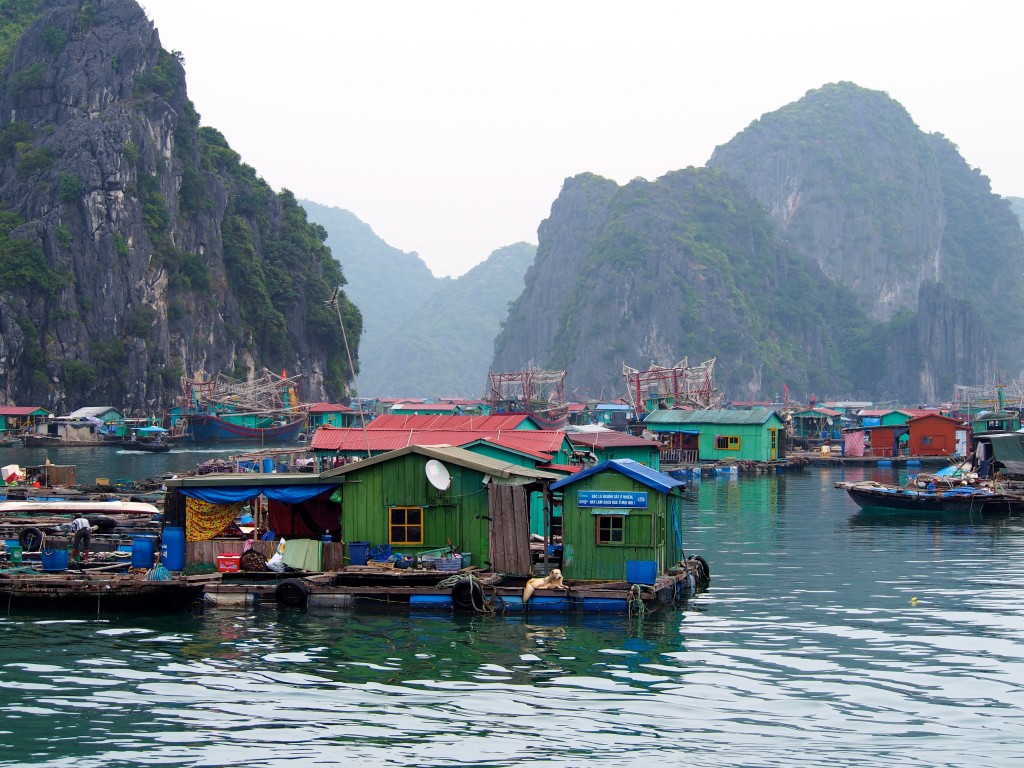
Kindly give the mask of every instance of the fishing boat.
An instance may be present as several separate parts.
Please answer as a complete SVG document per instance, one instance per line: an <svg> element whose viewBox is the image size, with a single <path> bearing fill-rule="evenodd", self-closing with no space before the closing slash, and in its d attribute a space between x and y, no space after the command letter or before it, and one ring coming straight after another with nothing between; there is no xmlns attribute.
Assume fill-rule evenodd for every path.
<svg viewBox="0 0 1024 768"><path fill-rule="evenodd" d="M126 451L165 452L170 451L172 447L171 442L165 440L166 429L154 426L133 428L129 438L124 440L120 445L121 449Z"/></svg>
<svg viewBox="0 0 1024 768"><path fill-rule="evenodd" d="M194 441L207 442L295 442L306 427L307 409L299 402L298 387L301 376L287 377L283 371L281 377L265 369L250 381L240 382L221 375L211 380L183 379L183 401L175 417L177 426Z"/></svg>
<svg viewBox="0 0 1024 768"><path fill-rule="evenodd" d="M865 511L880 511L889 513L970 515L975 514L1016 514L1024 511L1024 496L971 485L951 487L938 486L933 483L923 488L913 484L904 486L871 482L841 483L835 487L846 490L851 499Z"/></svg>

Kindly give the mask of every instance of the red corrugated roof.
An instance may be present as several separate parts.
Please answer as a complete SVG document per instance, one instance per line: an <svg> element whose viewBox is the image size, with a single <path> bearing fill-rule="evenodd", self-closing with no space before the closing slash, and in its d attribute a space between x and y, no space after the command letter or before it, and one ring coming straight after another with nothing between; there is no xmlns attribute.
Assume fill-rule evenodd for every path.
<svg viewBox="0 0 1024 768"><path fill-rule="evenodd" d="M343 428L333 428L328 426L319 428L313 435L310 445L311 450L338 451L365 451L368 443L372 452L391 450L412 445L446 445L461 446L481 439L526 452L553 455L561 448L566 433L558 431L534 430L497 430L491 431L469 430L394 430Z"/></svg>
<svg viewBox="0 0 1024 768"><path fill-rule="evenodd" d="M569 474L574 474L584 468L580 465L548 464L540 466L537 468L549 471L565 472Z"/></svg>
<svg viewBox="0 0 1024 768"><path fill-rule="evenodd" d="M0 415L5 416L27 416L38 410L46 410L39 406L10 406L6 407L0 407Z"/></svg>
<svg viewBox="0 0 1024 768"><path fill-rule="evenodd" d="M386 414L378 417L367 425L367 429L414 429L419 430L430 429L488 431L503 430L514 430L530 417L525 414L505 414L486 416L435 414L414 415L398 414Z"/></svg>
<svg viewBox="0 0 1024 768"><path fill-rule="evenodd" d="M310 413L341 412L356 412L351 408L342 404L316 403L311 405L308 409Z"/></svg>

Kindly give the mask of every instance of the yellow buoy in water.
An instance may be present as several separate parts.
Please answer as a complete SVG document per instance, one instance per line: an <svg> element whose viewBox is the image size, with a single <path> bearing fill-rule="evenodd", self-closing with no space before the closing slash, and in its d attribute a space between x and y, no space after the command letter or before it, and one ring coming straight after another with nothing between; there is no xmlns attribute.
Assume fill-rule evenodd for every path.
<svg viewBox="0 0 1024 768"><path fill-rule="evenodd" d="M912 597L910 601L911 605L916 606L918 601L917 597L915 596L916 597Z"/></svg>

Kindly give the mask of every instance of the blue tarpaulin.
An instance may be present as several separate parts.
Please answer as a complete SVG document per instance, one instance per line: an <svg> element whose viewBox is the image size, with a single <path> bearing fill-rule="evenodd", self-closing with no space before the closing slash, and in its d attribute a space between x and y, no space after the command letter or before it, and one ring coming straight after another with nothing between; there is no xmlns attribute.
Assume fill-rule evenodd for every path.
<svg viewBox="0 0 1024 768"><path fill-rule="evenodd" d="M181 491L185 496L198 499L214 504L231 504L250 500L262 494L269 499L289 504L297 504L338 488L339 484L325 484L285 486L270 485L266 486L252 485L195 488L181 487Z"/></svg>

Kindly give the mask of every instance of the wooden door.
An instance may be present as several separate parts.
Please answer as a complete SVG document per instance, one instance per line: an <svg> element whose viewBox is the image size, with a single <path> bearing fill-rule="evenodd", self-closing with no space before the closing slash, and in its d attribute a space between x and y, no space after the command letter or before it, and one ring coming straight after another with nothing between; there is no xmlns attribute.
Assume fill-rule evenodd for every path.
<svg viewBox="0 0 1024 768"><path fill-rule="evenodd" d="M527 491L521 486L498 485L493 483L488 486L490 568L494 571L510 575L525 576L532 576L532 561L529 544L529 508Z"/></svg>

